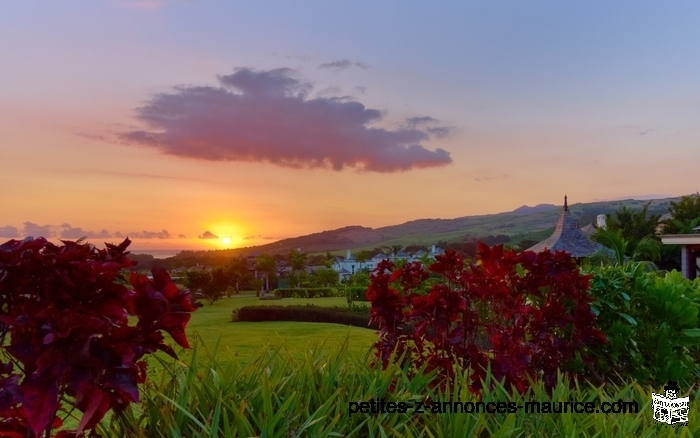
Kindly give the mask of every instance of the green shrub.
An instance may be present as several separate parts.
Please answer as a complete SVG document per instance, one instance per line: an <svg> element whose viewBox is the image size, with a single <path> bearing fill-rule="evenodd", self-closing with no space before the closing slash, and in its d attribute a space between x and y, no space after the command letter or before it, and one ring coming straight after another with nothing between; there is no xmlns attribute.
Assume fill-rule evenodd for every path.
<svg viewBox="0 0 700 438"><path fill-rule="evenodd" d="M368 301L366 296L367 286L347 286L345 289L346 297L348 297L348 301Z"/></svg>
<svg viewBox="0 0 700 438"><path fill-rule="evenodd" d="M645 272L642 264L632 263L622 266L610 266L597 269L592 272L591 291L596 300L591 306L597 315L596 325L606 334L609 344L592 347L591 351L597 356L596 367L599 374L605 381L629 379L658 385L669 380L676 380L688 385L693 381L698 369L697 361L700 357L700 332L698 314L700 303L700 282L687 280L677 271L669 272L662 277L652 272Z"/></svg>
<svg viewBox="0 0 700 438"><path fill-rule="evenodd" d="M232 320L235 322L241 321L250 322L273 321L287 321L333 323L367 328L368 327L376 329L376 325L370 325L369 320L370 316L368 307L322 307L310 305L304 306L247 306L233 311Z"/></svg>
<svg viewBox="0 0 700 438"><path fill-rule="evenodd" d="M343 292L335 288L321 287L316 288L298 288L276 289L272 292L277 296L283 298L307 298L334 297L343 296Z"/></svg>

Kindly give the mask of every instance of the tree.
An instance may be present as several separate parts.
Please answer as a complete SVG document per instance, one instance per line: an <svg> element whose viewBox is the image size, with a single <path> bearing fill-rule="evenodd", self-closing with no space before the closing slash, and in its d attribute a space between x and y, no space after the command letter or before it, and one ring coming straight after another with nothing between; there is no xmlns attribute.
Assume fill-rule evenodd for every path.
<svg viewBox="0 0 700 438"><path fill-rule="evenodd" d="M289 261L292 271L304 271L306 267L307 258L307 254L295 249L290 249L289 254Z"/></svg>
<svg viewBox="0 0 700 438"><path fill-rule="evenodd" d="M664 233L669 234L683 234L686 232L691 230L690 224L695 220L700 218L700 192L693 195L683 196L680 201L676 202L672 201L669 207L669 211L672 215L672 219L666 222L664 228ZM696 227L698 222L694 222Z"/></svg>
<svg viewBox="0 0 700 438"><path fill-rule="evenodd" d="M185 272L184 279L184 283L186 287L194 293L201 292L203 288L207 286L211 280L210 272L200 269L192 269Z"/></svg>
<svg viewBox="0 0 700 438"><path fill-rule="evenodd" d="M317 269L314 274L318 279L319 283L325 287L329 287L337 284L339 280L339 276L338 272L332 269L327 268Z"/></svg>
<svg viewBox="0 0 700 438"><path fill-rule="evenodd" d="M355 260L357 261L359 265L358 270L362 270L363 264L364 263L371 259L371 255L370 251L362 250L355 253Z"/></svg>
<svg viewBox="0 0 700 438"><path fill-rule="evenodd" d="M587 258L590 264L599 264L625 265L629 262L637 262L649 269L657 269L653 262L660 260L661 254L661 242L650 237L645 237L638 241L631 252L630 249L631 242L623 237L621 230L600 229L595 233L596 241L607 247L608 250L597 251Z"/></svg>
<svg viewBox="0 0 700 438"><path fill-rule="evenodd" d="M223 267L217 267L211 271L209 283L203 287L202 292L208 300L210 305L220 298L231 283L231 278L228 274L227 270Z"/></svg>
<svg viewBox="0 0 700 438"><path fill-rule="evenodd" d="M325 268L332 269L333 265L335 262L335 256L334 256L329 252L327 252L323 258L321 262L321 263Z"/></svg>
<svg viewBox="0 0 700 438"><path fill-rule="evenodd" d="M301 283L306 279L305 271L307 259L307 254L295 249L290 249L288 258L290 263L291 271L288 276L289 283L291 287L299 287Z"/></svg>
<svg viewBox="0 0 700 438"><path fill-rule="evenodd" d="M247 260L242 257L237 257L230 260L226 267L229 276L237 294L240 292L240 287L241 283L245 282L250 280L251 276L250 272L248 269Z"/></svg>
<svg viewBox="0 0 700 438"><path fill-rule="evenodd" d="M264 274L265 278L265 291L269 291L269 286L270 280L276 279L277 272L276 263L275 259L268 255L262 254L257 258L256 263L256 270Z"/></svg>
<svg viewBox="0 0 700 438"><path fill-rule="evenodd" d="M294 288L299 287L304 283L308 281L308 276L305 271L299 271L291 270L287 275L287 279L290 287Z"/></svg>
<svg viewBox="0 0 700 438"><path fill-rule="evenodd" d="M256 296L258 296L262 289L265 284L265 280L264 280L260 278L255 278L250 281L250 287L254 290L256 291Z"/></svg>
<svg viewBox="0 0 700 438"><path fill-rule="evenodd" d="M642 209L636 211L622 204L613 214L606 214L606 229L613 231L620 231L623 238L630 242L632 250L636 244L645 237L654 236L659 223L660 215L648 215L648 211L651 201L644 205Z"/></svg>

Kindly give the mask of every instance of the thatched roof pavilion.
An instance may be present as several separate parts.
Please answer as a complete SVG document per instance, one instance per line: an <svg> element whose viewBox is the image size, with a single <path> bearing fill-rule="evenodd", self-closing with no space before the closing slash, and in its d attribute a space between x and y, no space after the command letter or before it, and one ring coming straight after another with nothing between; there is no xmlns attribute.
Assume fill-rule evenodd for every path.
<svg viewBox="0 0 700 438"><path fill-rule="evenodd" d="M550 237L529 248L528 251L540 252L548 250L553 251L564 251L577 258L582 257L586 257L598 250L605 250L606 248L598 243L590 240L585 234L578 229L568 209L567 197L565 195L563 211L560 216L554 232Z"/></svg>

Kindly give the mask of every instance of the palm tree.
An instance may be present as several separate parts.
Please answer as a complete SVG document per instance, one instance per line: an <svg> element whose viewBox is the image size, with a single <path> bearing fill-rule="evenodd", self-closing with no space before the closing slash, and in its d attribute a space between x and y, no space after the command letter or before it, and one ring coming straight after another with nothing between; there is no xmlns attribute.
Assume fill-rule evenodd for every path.
<svg viewBox="0 0 700 438"><path fill-rule="evenodd" d="M652 270L656 269L654 262L660 259L661 245L658 241L650 237L645 237L638 241L636 245L632 245L630 241L624 238L620 230L599 229L593 238L599 243L607 247L609 249L596 251L588 257L588 262L592 264L601 264L624 265L630 262L636 262L645 266L645 269Z"/></svg>
<svg viewBox="0 0 700 438"><path fill-rule="evenodd" d="M371 254L370 252L365 250L360 250L362 251L358 251L355 255L355 259L358 263L359 264L358 271L362 270L362 264L366 262L371 259Z"/></svg>
<svg viewBox="0 0 700 438"><path fill-rule="evenodd" d="M323 256L322 262L321 262L323 266L329 269L333 268L332 267L335 262L335 256L334 256L329 252L328 251L324 257Z"/></svg>
<svg viewBox="0 0 700 438"><path fill-rule="evenodd" d="M691 234L695 233L695 228L699 227L700 221L700 217L694 219L688 223L685 223L679 220L675 219L670 219L669 222L677 230L676 234Z"/></svg>
<svg viewBox="0 0 700 438"><path fill-rule="evenodd" d="M265 275L265 291L269 291L269 283L270 277L275 278L277 269L275 259L268 255L262 254L257 258L256 263L256 270L259 271Z"/></svg>
<svg viewBox="0 0 700 438"><path fill-rule="evenodd" d="M306 267L307 258L307 254L295 249L291 249L289 253L289 258L291 269L295 271L304 271Z"/></svg>

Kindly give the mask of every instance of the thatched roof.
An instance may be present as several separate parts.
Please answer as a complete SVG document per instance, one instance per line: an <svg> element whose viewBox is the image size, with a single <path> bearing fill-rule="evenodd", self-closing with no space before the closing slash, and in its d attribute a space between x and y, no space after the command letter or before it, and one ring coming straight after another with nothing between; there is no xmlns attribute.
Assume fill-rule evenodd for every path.
<svg viewBox="0 0 700 438"><path fill-rule="evenodd" d="M586 257L598 250L605 250L604 246L592 241L582 232L577 227L568 209L567 199L565 195L564 207L554 232L550 237L535 245L529 248L528 251L540 252L548 250L553 251L565 251L573 257Z"/></svg>

